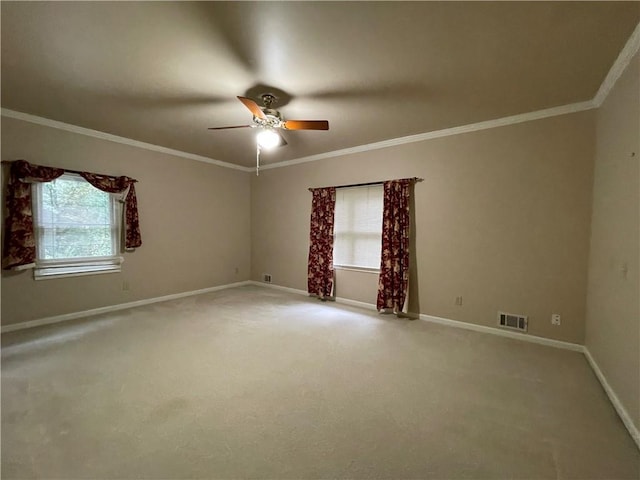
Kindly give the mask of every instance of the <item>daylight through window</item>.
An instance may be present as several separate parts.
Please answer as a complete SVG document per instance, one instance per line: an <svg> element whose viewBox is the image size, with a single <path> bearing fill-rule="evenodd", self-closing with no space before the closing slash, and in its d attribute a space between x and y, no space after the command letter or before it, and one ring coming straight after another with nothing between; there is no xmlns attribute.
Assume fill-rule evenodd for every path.
<svg viewBox="0 0 640 480"><path fill-rule="evenodd" d="M33 184L34 194L34 224L37 256L35 273L36 278L46 276L96 273L114 271L119 271L122 258L118 256L119 249L121 208L118 196L96 189L79 175L65 174L53 181Z"/></svg>

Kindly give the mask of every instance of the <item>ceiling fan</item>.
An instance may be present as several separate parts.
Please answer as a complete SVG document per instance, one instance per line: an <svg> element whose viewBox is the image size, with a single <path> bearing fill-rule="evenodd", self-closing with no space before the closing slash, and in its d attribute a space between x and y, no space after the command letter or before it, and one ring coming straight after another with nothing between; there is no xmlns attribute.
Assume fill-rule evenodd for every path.
<svg viewBox="0 0 640 480"><path fill-rule="evenodd" d="M327 120L285 120L282 116L280 112L272 108L277 99L274 95L268 93L261 95L264 107L260 107L255 101L249 98L240 96L237 97L253 115L253 123L249 125L244 125L221 127L213 127L208 130L217 130L243 128L259 128L261 131L257 134L258 151L262 148L266 149L287 144L283 137L275 131L278 129L287 130L329 130L329 124Z"/></svg>

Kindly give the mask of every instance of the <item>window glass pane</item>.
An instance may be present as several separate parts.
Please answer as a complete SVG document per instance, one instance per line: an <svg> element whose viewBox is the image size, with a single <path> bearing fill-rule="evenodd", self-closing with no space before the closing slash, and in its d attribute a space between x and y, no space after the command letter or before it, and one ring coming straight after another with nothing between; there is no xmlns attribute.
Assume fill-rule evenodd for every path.
<svg viewBox="0 0 640 480"><path fill-rule="evenodd" d="M383 198L383 188L381 184L373 186L338 189L336 193L336 202L334 231L335 235L334 248L334 264L339 265L372 268L380 268Z"/></svg>
<svg viewBox="0 0 640 480"><path fill-rule="evenodd" d="M116 243L114 239L117 233L113 200L110 195L95 188L80 177L64 175L54 181L38 184L39 191L37 209L38 258L43 260L77 258L99 256L111 256L116 254Z"/></svg>

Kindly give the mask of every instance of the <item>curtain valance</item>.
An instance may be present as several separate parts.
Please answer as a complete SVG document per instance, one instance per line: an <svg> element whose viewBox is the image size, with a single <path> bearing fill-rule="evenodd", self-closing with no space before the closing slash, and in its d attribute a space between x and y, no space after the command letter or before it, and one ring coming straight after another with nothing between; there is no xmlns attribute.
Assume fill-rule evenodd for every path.
<svg viewBox="0 0 640 480"><path fill-rule="evenodd" d="M122 193L127 192L124 202L125 207L124 216L124 230L125 248L129 250L137 248L142 245L138 216L137 201L134 184L137 180L124 176L119 177L82 172L31 164L23 159L4 163L10 163L10 169L6 194L7 215L5 221L5 241L2 264L4 269L16 269L25 268L35 265L36 251L33 222L31 182L51 182L66 172L79 174L93 186L98 189L110 193Z"/></svg>

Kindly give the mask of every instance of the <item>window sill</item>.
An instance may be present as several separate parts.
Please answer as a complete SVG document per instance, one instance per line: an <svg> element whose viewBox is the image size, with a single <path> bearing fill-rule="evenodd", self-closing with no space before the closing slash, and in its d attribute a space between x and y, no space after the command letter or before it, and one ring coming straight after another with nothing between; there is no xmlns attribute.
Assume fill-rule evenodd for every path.
<svg viewBox="0 0 640 480"><path fill-rule="evenodd" d="M334 265L334 269L339 270L352 271L356 272L374 274L378 275L380 272L379 268L365 267L352 266L342 265Z"/></svg>
<svg viewBox="0 0 640 480"><path fill-rule="evenodd" d="M107 273L116 273L121 272L121 263L125 260L121 257L92 257L94 258L77 259L70 261L52 261L44 260L36 263L34 270L34 280L46 280L56 278L61 278L102 274Z"/></svg>
<svg viewBox="0 0 640 480"><path fill-rule="evenodd" d="M34 270L34 280L45 280L81 276L95 275L109 273L116 273L121 272L121 265L114 265L112 266L86 267L51 268L42 268Z"/></svg>

